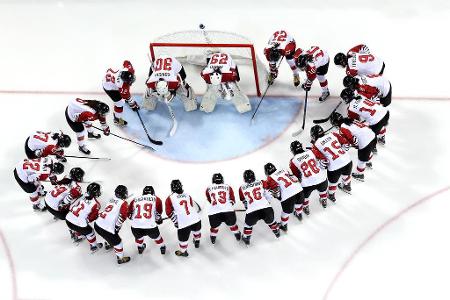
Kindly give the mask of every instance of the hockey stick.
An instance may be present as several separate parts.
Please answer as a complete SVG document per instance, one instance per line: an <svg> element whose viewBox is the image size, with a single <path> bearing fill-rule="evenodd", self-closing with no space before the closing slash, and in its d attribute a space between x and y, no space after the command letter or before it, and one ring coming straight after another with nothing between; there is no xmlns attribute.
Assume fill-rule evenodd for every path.
<svg viewBox="0 0 450 300"><path fill-rule="evenodd" d="M339 107L342 103L343 102L339 102L339 103L335 108L330 114L328 117L321 119L319 119L313 120L314 125L315 124L319 124L327 122L331 117L331 116Z"/></svg>
<svg viewBox="0 0 450 300"><path fill-rule="evenodd" d="M199 204L195 201L194 202L196 206L197 212L198 213L202 211L202 209ZM165 216L167 217L163 217L161 220L163 221L169 219L169 217Z"/></svg>
<svg viewBox="0 0 450 300"><path fill-rule="evenodd" d="M199 24L199 27L202 32L205 39L208 44L212 44L212 42L207 33L205 29L205 25L203 24Z"/></svg>
<svg viewBox="0 0 450 300"><path fill-rule="evenodd" d="M70 158L78 158L83 159L100 160L111 160L111 158L103 157L94 157L78 156L70 155L66 155L63 157Z"/></svg>
<svg viewBox="0 0 450 300"><path fill-rule="evenodd" d="M273 81L272 84L268 84L268 85L265 90L254 112L251 118L251 124L253 124L254 120L255 117L262 102L265 97L267 92L271 85L273 85ZM284 55L277 64L276 69L277 67L277 71L278 70L284 58Z"/></svg>
<svg viewBox="0 0 450 300"><path fill-rule="evenodd" d="M136 111L136 112L138 116L142 126L148 138L149 142L154 144L157 145L163 145L163 142L161 141L152 139L149 134L141 117L139 111Z"/></svg>
<svg viewBox="0 0 450 300"><path fill-rule="evenodd" d="M305 127L306 116L307 108L308 95L308 91L306 91L305 94L305 98L303 114L303 118L302 125L301 129L300 129L292 134L293 137L295 137L302 133Z"/></svg>
<svg viewBox="0 0 450 300"><path fill-rule="evenodd" d="M172 127L169 133L169 136L173 136L175 133L177 129L178 124L174 113L172 107L166 101L167 108L168 106L169 113L173 122Z"/></svg>
<svg viewBox="0 0 450 300"><path fill-rule="evenodd" d="M130 139L117 135L111 132L110 131L110 135L114 136L121 139L128 141L141 146L148 149L152 151L155 151L155 149L150 146L142 144ZM95 126L91 126L94 128L100 131L104 131L102 129Z"/></svg>

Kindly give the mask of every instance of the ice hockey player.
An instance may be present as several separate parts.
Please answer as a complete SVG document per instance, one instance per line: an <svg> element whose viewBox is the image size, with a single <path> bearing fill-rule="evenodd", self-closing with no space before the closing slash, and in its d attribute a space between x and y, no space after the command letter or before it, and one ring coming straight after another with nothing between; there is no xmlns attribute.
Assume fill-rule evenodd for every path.
<svg viewBox="0 0 450 300"><path fill-rule="evenodd" d="M110 129L106 121L106 115L109 111L109 106L101 101L93 100L85 100L77 98L70 101L65 113L66 119L72 130L76 133L79 150L83 153L88 155L92 152L87 147L85 143L86 135L86 130L88 134L88 138L97 139L101 138L100 134L93 133L92 122L96 120L100 122L104 135L110 135Z"/></svg>
<svg viewBox="0 0 450 300"><path fill-rule="evenodd" d="M351 181L352 161L349 154L347 152L350 147L347 140L336 132L332 132L325 134L323 128L319 125L315 125L310 129L311 141L313 145L312 150L322 165L327 165L328 189L328 199L335 203L336 201L335 194L338 184L340 189L347 193L351 194ZM343 177L343 183L338 183L342 177Z"/></svg>
<svg viewBox="0 0 450 300"><path fill-rule="evenodd" d="M234 210L235 198L234 192L231 186L224 183L224 179L221 173L215 173L212 177L212 184L206 188L206 197L210 205L208 212L208 216L210 225L210 239L212 244L215 244L220 224L225 223L234 235L238 242L241 238L241 234L238 228L236 214Z"/></svg>
<svg viewBox="0 0 450 300"><path fill-rule="evenodd" d="M66 177L59 181L52 191L46 194L45 199L45 204L47 209L56 219L65 220L66 216L69 211L70 205L76 200L82 196L82 192L81 188L79 184L83 181L84 174L85 174L84 170L78 167L76 167L71 169L69 173L69 177Z"/></svg>
<svg viewBox="0 0 450 300"><path fill-rule="evenodd" d="M242 240L246 245L250 245L250 241L253 227L259 220L263 220L269 227L278 239L280 236L279 226L274 218L274 211L266 196L266 184L261 180L256 180L255 173L251 170L245 170L243 174L244 184L239 189L239 196L245 207L246 211Z"/></svg>
<svg viewBox="0 0 450 300"><path fill-rule="evenodd" d="M365 45L361 44L354 47L348 51L347 56L343 53L339 53L335 55L334 60L335 65L340 66L346 69L346 74L350 76L363 75L382 75L385 69L385 65L383 61L378 57L371 54L369 48Z"/></svg>
<svg viewBox="0 0 450 300"><path fill-rule="evenodd" d="M172 221L177 229L177 233L180 249L175 251L176 256L188 257L187 247L188 249L188 242L191 231L193 234L193 240L195 248L199 248L201 235L201 220L194 205L194 201L190 195L184 192L182 183L177 179L171 181L171 188L172 194L165 200L165 210L166 214Z"/></svg>
<svg viewBox="0 0 450 300"><path fill-rule="evenodd" d="M347 139L352 146L358 149L358 160L356 172L352 173L352 177L360 181L364 181L364 173L367 163L369 163L372 157L373 150L376 146L377 141L375 133L365 124L357 120L345 118L338 112L334 112L330 117L330 121L333 126L339 128L341 136Z"/></svg>
<svg viewBox="0 0 450 300"><path fill-rule="evenodd" d="M207 60L207 65L200 74L207 84L207 90L202 99L200 110L208 113L213 111L215 107L218 98L220 98L228 101L232 101L239 113L244 113L251 110L250 102L248 98L240 89L237 83L240 80L238 68L229 54L218 52L210 55Z"/></svg>
<svg viewBox="0 0 450 300"><path fill-rule="evenodd" d="M50 155L54 155L59 161L64 162L67 160L64 156L64 148L68 148L71 144L71 140L69 136L61 132L59 133L36 131L27 138L25 144L25 152L29 160L30 159L36 159L42 157L46 157Z"/></svg>
<svg viewBox="0 0 450 300"><path fill-rule="evenodd" d="M150 110L155 110L158 100L159 100L167 104L171 103L175 96L179 97L183 103L185 111L189 112L197 109L196 97L192 88L186 81L186 73L180 62L174 56L161 55L151 65L148 78L146 82L147 88L143 98L143 108Z"/></svg>
<svg viewBox="0 0 450 300"><path fill-rule="evenodd" d="M313 82L317 78L320 84L322 90L322 94L319 98L319 102L323 102L329 97L330 93L328 87L328 82L325 76L327 74L329 66L329 56L327 52L317 46L313 46L305 52L301 51L303 50L298 48L294 55L296 66L302 71L306 72L307 80L302 85L302 87L305 91L309 91Z"/></svg>
<svg viewBox="0 0 450 300"><path fill-rule="evenodd" d="M265 182L266 189L270 191L274 198L280 200L282 209L281 216L281 223L279 228L283 231L287 233L288 227L289 215L294 212L294 205L302 206L304 201L304 196L302 186L296 177L283 169L278 169L270 162L264 166L264 171L267 178ZM301 222L302 218L301 212L294 214Z"/></svg>
<svg viewBox="0 0 450 300"><path fill-rule="evenodd" d="M369 75L367 76L357 76L353 77L349 76L344 77L343 82L344 87L349 88L368 99L376 102L380 102L385 107L389 106L392 100L392 86L390 82L382 75Z"/></svg>
<svg viewBox="0 0 450 300"><path fill-rule="evenodd" d="M86 193L72 204L69 211L66 216L66 222L72 237L73 243L79 243L81 240L81 236L85 236L90 245L91 254L97 252L104 244L97 242L96 235L93 229L89 224L97 219L100 207L100 203L98 202L97 198L101 196L101 186L97 183L93 182L88 185L86 189Z"/></svg>
<svg viewBox="0 0 450 300"><path fill-rule="evenodd" d="M100 212L98 217L95 222L94 227L95 231L105 240L105 249L108 250L113 246L117 259L117 263L121 264L129 262L131 258L128 256L124 256L122 238L118 235L124 221L127 219L128 213L128 205L126 201L128 197L128 190L126 186L122 185L118 185L114 191L114 196L107 203L104 209Z"/></svg>
<svg viewBox="0 0 450 300"><path fill-rule="evenodd" d="M46 196L46 192L41 182L49 179L52 184L56 184L57 180L57 175L64 173L64 165L58 162L54 162L52 158L48 157L30 160L26 159L19 162L13 172L15 179L24 192L28 194L34 210L41 211L45 211L46 209L44 201L40 201L40 197Z"/></svg>
<svg viewBox="0 0 450 300"><path fill-rule="evenodd" d="M348 117L351 119L365 121L377 136L377 140L381 145L385 145L386 126L388 125L389 117L389 110L385 107L378 103L365 98L361 95L355 95L353 91L349 88L345 88L341 93L341 97L345 103L349 104L348 109Z"/></svg>
<svg viewBox="0 0 450 300"><path fill-rule="evenodd" d="M162 218L161 216L163 208L161 199L155 195L154 187L150 186L146 186L143 190L142 195L134 198L130 203L128 207L128 215L130 220L132 235L133 233L139 254L142 254L146 248L146 244L143 237L147 236L154 240L160 248L161 255L166 253L166 246L159 230L158 225L162 224Z"/></svg>
<svg viewBox="0 0 450 300"><path fill-rule="evenodd" d="M317 190L319 194L321 204L323 208L327 208L327 195L328 183L327 178L326 165L321 164L318 158L317 158L312 150L304 150L302 144L296 140L290 144L291 153L295 156L290 161L290 170L301 182L303 188L304 198L303 206L295 206L296 213L304 211L306 215L310 215L309 202L309 197L313 191Z"/></svg>
<svg viewBox="0 0 450 300"><path fill-rule="evenodd" d="M285 57L287 62L293 73L293 82L296 87L300 84L299 72L295 63L294 57L294 53L296 49L296 43L293 37L287 34L287 32L283 30L275 32L270 38L267 45L264 50L265 57L269 62L269 67L270 71L268 79L268 83L270 86L278 75L278 64L281 58Z"/></svg>
<svg viewBox="0 0 450 300"><path fill-rule="evenodd" d="M106 93L111 99L114 103L114 111L113 115L114 119L114 123L120 126L124 126L127 125L127 121L124 120L122 116L123 112L123 107L126 102L134 112L135 111L139 110L139 106L133 98L130 90L132 85L135 81L135 71L130 61L125 60L121 69L119 70L108 69L104 77L102 82L103 88Z"/></svg>

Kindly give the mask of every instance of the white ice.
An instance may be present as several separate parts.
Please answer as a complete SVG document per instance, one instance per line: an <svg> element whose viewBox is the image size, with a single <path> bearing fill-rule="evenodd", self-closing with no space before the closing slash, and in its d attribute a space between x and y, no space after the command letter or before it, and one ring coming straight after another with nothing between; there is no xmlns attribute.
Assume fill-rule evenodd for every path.
<svg viewBox="0 0 450 300"><path fill-rule="evenodd" d="M450 23L449 3L445 1L307 1L184 1L157 2L143 1L4 1L0 3L1 56L0 99L3 104L3 136L0 190L0 299L151 299L267 299L288 298L323 299L450 299L450 293L446 286L450 271L448 231L450 145L447 140L450 87L447 74L450 62L446 57L450 51L446 33ZM132 61L138 71L134 91L138 96L143 92L148 63L146 55L151 40L165 33L196 28L200 22L213 29L237 32L252 39L261 58L265 41L275 29L284 28L295 37L299 46L305 48L316 43L328 50L331 56L363 41L386 61L386 75L393 84L394 97L386 146L374 160L374 170L368 170L366 183L353 182L353 196L337 193L338 202L324 211L317 202L315 193L311 198L311 215L300 224L292 218L288 234L276 240L265 225L257 223L251 247L247 249L234 241L227 228L221 228L216 246L209 244L207 216L203 214L202 247L197 250L190 245L190 258L182 259L172 255L177 246L175 229L168 221L160 227L170 253L162 258L152 241L143 257L138 255L127 223L121 231L126 252L133 258L129 264L117 267L112 253L99 252L90 256L86 242L74 248L63 222L53 222L51 216L33 212L27 196L20 189L12 175L13 166L24 157L23 142L32 130L70 130L65 122L63 113L68 101L74 97L98 98L109 102L99 86L106 68L117 66L126 58ZM205 208L204 190L214 172L221 171L228 183L237 188L241 182L242 170L252 167L261 178L263 164L269 160L281 167L287 167L292 132L298 129L301 113L296 114L296 123L288 125L293 113L280 110L269 113L277 99L263 103L265 111L262 121L283 119L279 137L252 152L249 146L237 154L250 153L230 160L201 163L180 162L179 156L169 156L169 147L198 147L201 132L224 132L224 107L203 119L211 127L199 126L200 132L186 132L190 119L180 110L179 146L165 136L169 123L162 122L148 127L168 144L166 155L162 157L112 137L89 143L94 155L112 157L110 163L71 159L66 167L80 166L87 171L87 180L100 180L104 191L103 204L117 184L126 184L133 193L138 193L144 185L152 184L161 198L168 196L170 179L179 178L189 193ZM279 79L270 92L272 96L290 96L298 111L302 106L303 92L292 87L290 70L283 64ZM336 96L323 104L317 103L318 88L315 83L308 108L307 131L313 119L326 115L338 102ZM342 88L343 71L331 64L328 78L332 95L337 96ZM229 134L243 139L250 128L231 126ZM231 158L213 146L210 160ZM196 150L183 153L192 161L206 153ZM188 73L191 82L201 91L201 80ZM308 135L306 131L298 138L307 144ZM68 153L79 154L73 145ZM114 133L127 133L112 126ZM264 138L264 130L258 130L259 138ZM197 136L189 146L190 134ZM242 212L238 217L240 227L243 222ZM248 114L231 118L249 118Z"/></svg>

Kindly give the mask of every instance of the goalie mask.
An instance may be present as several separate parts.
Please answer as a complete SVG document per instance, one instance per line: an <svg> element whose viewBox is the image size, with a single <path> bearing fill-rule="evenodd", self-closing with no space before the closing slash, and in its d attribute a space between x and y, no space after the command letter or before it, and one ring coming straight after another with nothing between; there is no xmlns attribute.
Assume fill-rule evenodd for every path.
<svg viewBox="0 0 450 300"><path fill-rule="evenodd" d="M160 96L164 97L168 96L169 92L168 83L165 81L161 79L157 82L156 87L156 91Z"/></svg>
<svg viewBox="0 0 450 300"><path fill-rule="evenodd" d="M221 84L222 80L222 74L219 68L214 68L214 70L210 75L210 80L211 84L216 86Z"/></svg>

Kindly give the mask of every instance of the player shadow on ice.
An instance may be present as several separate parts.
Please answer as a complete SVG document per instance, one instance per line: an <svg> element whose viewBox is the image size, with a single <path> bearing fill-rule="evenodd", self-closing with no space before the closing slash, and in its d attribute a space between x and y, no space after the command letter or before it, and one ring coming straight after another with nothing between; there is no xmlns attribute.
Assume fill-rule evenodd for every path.
<svg viewBox="0 0 450 300"><path fill-rule="evenodd" d="M156 150L155 154L166 159L187 162L210 162L230 159L250 153L268 144L284 132L294 121L301 107L301 102L295 97L267 97L261 105L254 123L251 126L250 119L253 111L242 114L238 113L231 102L223 101L218 102L214 111L208 114L199 110L186 113L180 100L175 99L172 105L178 124L178 129L173 137L168 136L172 126L172 122L167 106L159 102L154 112L141 109L141 115L153 139L163 140L164 145L160 147L152 145ZM147 144L149 143L136 114L125 106L124 114L129 123L124 130L127 134L139 142ZM260 98L249 98L254 110ZM197 97L197 101L201 102L201 97Z"/></svg>

